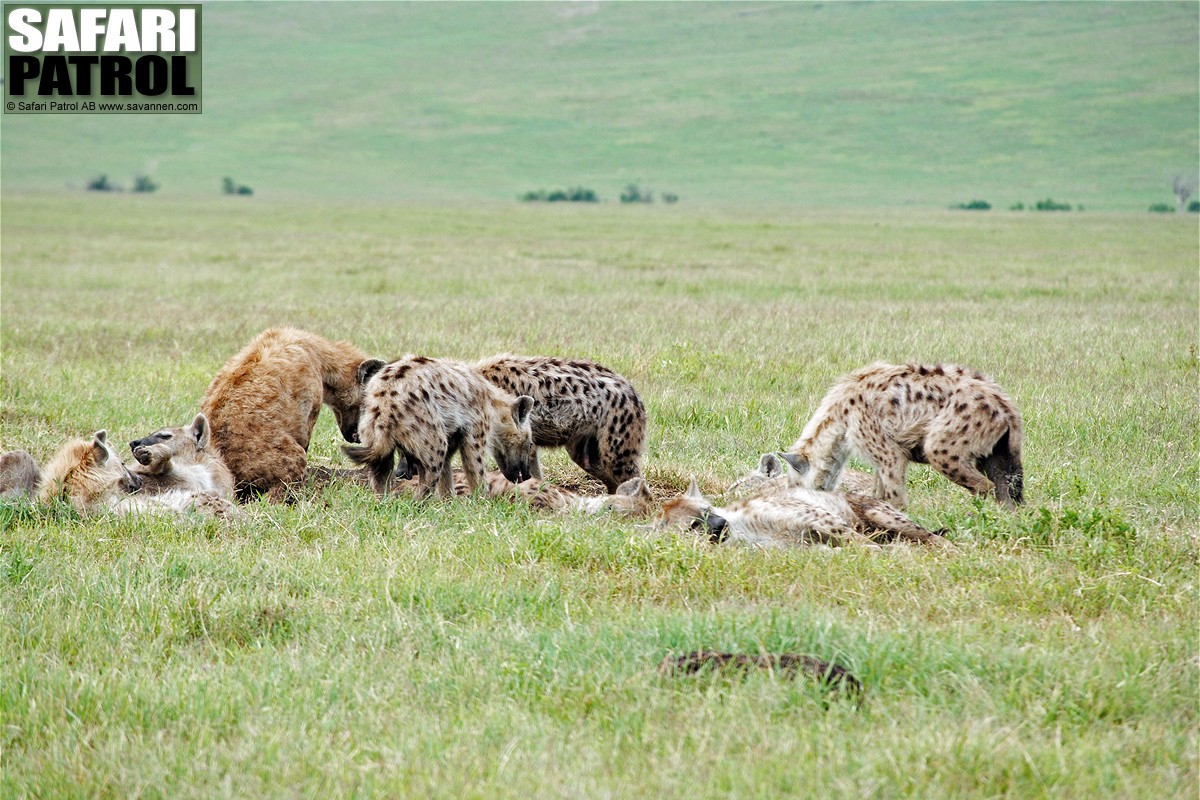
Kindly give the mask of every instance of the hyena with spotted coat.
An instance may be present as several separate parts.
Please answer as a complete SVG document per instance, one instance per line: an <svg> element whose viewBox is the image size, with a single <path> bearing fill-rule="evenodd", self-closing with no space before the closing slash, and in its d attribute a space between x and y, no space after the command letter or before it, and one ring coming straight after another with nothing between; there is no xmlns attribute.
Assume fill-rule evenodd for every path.
<svg viewBox="0 0 1200 800"><path fill-rule="evenodd" d="M656 522L658 529L674 528L688 530L706 537L715 543L743 543L769 548L816 544L839 545L857 544L875 547L874 541L900 541L941 546L946 542L939 534L926 530L902 513L880 500L862 495L818 491L795 487L784 493L754 497L718 508L702 495L693 477L687 493L665 502Z"/></svg>
<svg viewBox="0 0 1200 800"><path fill-rule="evenodd" d="M536 401L531 397L509 395L486 380L467 363L409 355L382 367L366 364L358 377L365 385L358 431L359 445L342 446L349 459L366 466L372 487L378 495L386 495L391 477L394 453L398 450L417 477L416 495L423 498L436 488L441 497L452 496L451 456L458 450L469 490L486 489L485 458L490 451L504 477L516 483L530 478L536 453L529 418Z"/></svg>
<svg viewBox="0 0 1200 800"><path fill-rule="evenodd" d="M538 447L565 447L572 460L590 475L601 481L610 493L615 493L619 485L640 475L639 463L644 445L646 422L645 406L627 378L593 361L503 354L478 362L475 367L489 381L509 393L532 396L538 402L532 416L533 440ZM540 465L535 461L534 477L542 477Z"/></svg>
<svg viewBox="0 0 1200 800"><path fill-rule="evenodd" d="M69 501L80 514L86 515L116 506L123 494L137 491L141 485L141 480L130 472L107 440L106 430L97 431L91 440L81 439L72 440L59 449L42 472L37 491L37 499L43 503L61 499Z"/></svg>
<svg viewBox="0 0 1200 800"><path fill-rule="evenodd" d="M785 457L797 471L796 484L809 489L835 490L849 454L855 451L874 465L875 496L902 510L906 505L905 477L908 462L926 463L955 483L979 495L993 493L999 503L1010 508L1023 502L1022 421L1015 404L991 378L957 365L887 364L878 362L851 373L832 388Z"/></svg>
<svg viewBox="0 0 1200 800"><path fill-rule="evenodd" d="M219 451L211 440L211 430L207 417L201 412L186 426L160 429L144 437L129 443L136 465L130 470L142 480L142 494L157 494L173 490L183 490L197 492L215 492L226 499L232 497L234 490L234 480Z"/></svg>

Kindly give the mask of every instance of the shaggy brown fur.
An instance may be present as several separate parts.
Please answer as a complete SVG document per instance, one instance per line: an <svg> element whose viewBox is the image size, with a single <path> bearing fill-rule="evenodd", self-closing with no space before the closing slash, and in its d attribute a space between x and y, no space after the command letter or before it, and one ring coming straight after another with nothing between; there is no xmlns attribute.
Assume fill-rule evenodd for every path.
<svg viewBox="0 0 1200 800"><path fill-rule="evenodd" d="M215 492L219 497L229 498L233 496L234 480L219 451L211 441L209 422L204 414L198 414L189 425L172 428L164 428L128 444L137 463L130 470L142 479L141 495L159 494L171 490L185 490L195 492Z"/></svg>
<svg viewBox="0 0 1200 800"><path fill-rule="evenodd" d="M810 675L826 686L837 689L861 701L863 690L861 682L844 667L812 656L792 654L765 654L757 655L709 651L695 651L678 656L666 656L659 666L659 673L665 676L697 673L706 668L719 669L733 668L747 671L754 669L773 671L789 677L794 677L800 673Z"/></svg>
<svg viewBox="0 0 1200 800"><path fill-rule="evenodd" d="M383 363L369 359L350 343L331 341L309 332L292 328L275 328L263 332L223 366L207 389L200 408L212 425L212 438L234 478L238 499L245 500L265 492L272 503L290 499L289 487L304 481L309 441L322 404L330 406L345 440L356 441L362 390L360 366Z"/></svg>
<svg viewBox="0 0 1200 800"><path fill-rule="evenodd" d="M0 497L15 498L32 495L36 491L41 475L41 470L35 459L27 451L18 450L0 454Z"/></svg>
<svg viewBox="0 0 1200 800"><path fill-rule="evenodd" d="M512 397L484 379L469 365L454 361L408 355L377 370L366 384L358 433L361 444L342 447L348 458L367 467L373 489L381 496L388 494L394 455L397 451L418 477L417 497L424 497L435 490L444 498L452 495L450 460L456 451L461 453L462 466L472 491L485 487L486 454L491 453L504 477L518 482L530 477L535 451L529 418L536 401L527 396Z"/></svg>
<svg viewBox="0 0 1200 800"><path fill-rule="evenodd" d="M53 457L44 471L38 489L38 500L48 503L60 498L68 500L80 514L90 514L114 504L123 492L133 492L140 488L140 479L129 471L107 441L106 431L102 430L94 434L93 440L79 439L68 442Z"/></svg>
<svg viewBox="0 0 1200 800"><path fill-rule="evenodd" d="M532 415L533 442L540 447L565 447L572 460L589 474L603 482L610 493L615 492L619 484L640 475L639 462L644 445L646 414L642 401L626 378L595 362L535 356L506 355L488 358L475 364L483 377L510 394L532 396L538 403ZM532 477L542 477L539 464Z"/></svg>
<svg viewBox="0 0 1200 800"><path fill-rule="evenodd" d="M856 451L874 465L875 496L902 510L906 506L905 475L908 462L926 463L955 483L979 495L994 493L997 501L1008 508L1023 502L1022 419L1013 402L991 378L955 365L890 364L876 363L850 374L831 389L787 455L799 474L798 486L829 491L837 488L847 457Z"/></svg>

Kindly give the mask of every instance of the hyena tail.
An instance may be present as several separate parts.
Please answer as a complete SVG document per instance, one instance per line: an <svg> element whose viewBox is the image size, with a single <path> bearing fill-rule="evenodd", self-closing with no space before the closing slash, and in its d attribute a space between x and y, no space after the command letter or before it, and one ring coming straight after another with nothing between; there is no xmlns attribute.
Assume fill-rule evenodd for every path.
<svg viewBox="0 0 1200 800"><path fill-rule="evenodd" d="M1019 430L1014 436L1011 428L1004 433L994 446L992 452L981 460L980 468L994 484L997 501L1007 507L1023 504L1023 470L1020 451L1020 437Z"/></svg>
<svg viewBox="0 0 1200 800"><path fill-rule="evenodd" d="M378 494L385 494L393 471L393 448L389 446L383 453L376 452L375 448L365 445L343 445L342 450L351 461L365 466L372 486Z"/></svg>

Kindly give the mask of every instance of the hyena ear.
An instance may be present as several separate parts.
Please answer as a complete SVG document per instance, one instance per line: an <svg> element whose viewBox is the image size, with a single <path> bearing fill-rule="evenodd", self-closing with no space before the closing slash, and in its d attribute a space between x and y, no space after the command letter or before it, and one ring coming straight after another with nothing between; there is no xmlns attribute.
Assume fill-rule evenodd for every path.
<svg viewBox="0 0 1200 800"><path fill-rule="evenodd" d="M208 444L210 440L210 427L208 419L203 413L198 413L187 430L187 434L195 441L197 449L203 450Z"/></svg>
<svg viewBox="0 0 1200 800"><path fill-rule="evenodd" d="M103 463L108 459L109 455L108 447L106 442L107 434L106 430L100 430L95 433L92 443L92 446L96 453L96 459L97 463Z"/></svg>
<svg viewBox="0 0 1200 800"><path fill-rule="evenodd" d="M644 493L649 494L648 487L644 479L637 477L628 480L620 484L616 489L614 494L620 496L637 496Z"/></svg>
<svg viewBox="0 0 1200 800"><path fill-rule="evenodd" d="M704 498L698 486L698 482L693 474L690 479L689 487L684 496L691 499L703 500Z"/></svg>
<svg viewBox="0 0 1200 800"><path fill-rule="evenodd" d="M362 362L357 369L356 374L356 382L361 385L365 385L375 373L385 366L385 362L379 359L367 359Z"/></svg>
<svg viewBox="0 0 1200 800"><path fill-rule="evenodd" d="M760 456L759 471L769 478L777 477L784 474L785 468L778 455L774 453L765 453Z"/></svg>
<svg viewBox="0 0 1200 800"><path fill-rule="evenodd" d="M535 399L526 395L522 395L517 398L512 407L512 414L516 425L521 426L525 425L536 403Z"/></svg>
<svg viewBox="0 0 1200 800"><path fill-rule="evenodd" d="M799 475L803 475L809 470L809 463L804 457L791 453L780 453L779 457L788 463L791 468Z"/></svg>

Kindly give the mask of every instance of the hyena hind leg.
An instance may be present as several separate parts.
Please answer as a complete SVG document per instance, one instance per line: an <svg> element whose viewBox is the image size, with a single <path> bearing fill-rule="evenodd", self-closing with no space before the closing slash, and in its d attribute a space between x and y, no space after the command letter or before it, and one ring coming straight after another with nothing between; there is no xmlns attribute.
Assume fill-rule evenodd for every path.
<svg viewBox="0 0 1200 800"><path fill-rule="evenodd" d="M862 531L873 540L898 540L937 546L945 545L945 540L939 535L922 527L902 513L884 502L871 497L861 495L847 494L846 498L862 522Z"/></svg>

